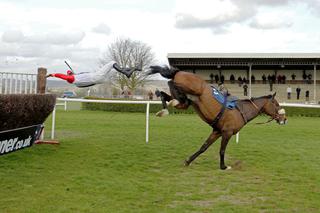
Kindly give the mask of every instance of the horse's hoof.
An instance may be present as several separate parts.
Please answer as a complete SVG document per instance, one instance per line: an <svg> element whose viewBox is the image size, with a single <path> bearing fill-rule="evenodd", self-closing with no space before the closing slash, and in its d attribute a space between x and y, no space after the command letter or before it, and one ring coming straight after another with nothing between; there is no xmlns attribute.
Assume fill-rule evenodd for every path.
<svg viewBox="0 0 320 213"><path fill-rule="evenodd" d="M161 117L168 115L169 113L167 109L164 109L156 113L156 116Z"/></svg>
<svg viewBox="0 0 320 213"><path fill-rule="evenodd" d="M186 167L190 165L190 164L186 159L184 162L184 166L186 166Z"/></svg>
<svg viewBox="0 0 320 213"><path fill-rule="evenodd" d="M220 169L223 170L229 170L233 167L229 166L221 166Z"/></svg>
<svg viewBox="0 0 320 213"><path fill-rule="evenodd" d="M168 102L168 106L172 106L173 107L177 106L180 102L178 100L174 99L172 99L172 100Z"/></svg>

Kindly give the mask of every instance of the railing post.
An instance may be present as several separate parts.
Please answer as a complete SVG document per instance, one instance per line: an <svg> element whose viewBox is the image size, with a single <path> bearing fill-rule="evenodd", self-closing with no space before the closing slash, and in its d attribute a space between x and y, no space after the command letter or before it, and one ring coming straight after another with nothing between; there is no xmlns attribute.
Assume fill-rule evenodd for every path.
<svg viewBox="0 0 320 213"><path fill-rule="evenodd" d="M0 94L4 93L2 92L3 86L3 73L0 73Z"/></svg>
<svg viewBox="0 0 320 213"><path fill-rule="evenodd" d="M64 103L64 111L67 111L67 102L65 99ZM67 97L64 98L66 99Z"/></svg>
<svg viewBox="0 0 320 213"><path fill-rule="evenodd" d="M52 121L51 134L51 138L53 141L55 134L55 124L56 110L56 106L55 106L52 113Z"/></svg>
<svg viewBox="0 0 320 213"><path fill-rule="evenodd" d="M33 75L30 75L30 84L29 93L32 94L33 90Z"/></svg>
<svg viewBox="0 0 320 213"><path fill-rule="evenodd" d="M9 75L10 74L6 73L5 86L5 91L4 89L5 92L3 93L8 94L8 89L9 79Z"/></svg>
<svg viewBox="0 0 320 213"><path fill-rule="evenodd" d="M19 94L23 93L22 92L23 78L23 74L20 74L19 77Z"/></svg>
<svg viewBox="0 0 320 213"><path fill-rule="evenodd" d="M236 135L236 143L239 143L239 132L237 132Z"/></svg>
<svg viewBox="0 0 320 213"><path fill-rule="evenodd" d="M23 75L25 76L24 83L25 81L24 90L24 94L27 94L28 80L28 75L27 74Z"/></svg>
<svg viewBox="0 0 320 213"><path fill-rule="evenodd" d="M12 94L13 78L13 73L11 73L10 76L10 83L9 90L9 94Z"/></svg>
<svg viewBox="0 0 320 213"><path fill-rule="evenodd" d="M38 84L37 79L37 75L35 75L33 76L34 84L34 89L33 93L36 94L37 94L37 89L38 85L37 87Z"/></svg>
<svg viewBox="0 0 320 213"><path fill-rule="evenodd" d="M148 143L149 139L149 115L150 103L148 100L146 108L146 143Z"/></svg>
<svg viewBox="0 0 320 213"><path fill-rule="evenodd" d="M46 86L46 81L47 69L45 68L38 68L37 83L37 93L41 94L45 94Z"/></svg>
<svg viewBox="0 0 320 213"><path fill-rule="evenodd" d="M18 74L15 74L14 88L14 93L17 94L18 92L17 90L18 86L17 88L18 80Z"/></svg>
<svg viewBox="0 0 320 213"><path fill-rule="evenodd" d="M316 83L317 75L316 76L317 73L316 64L314 64L314 95L313 100L314 98L314 103L318 103L316 102L317 96L316 91L317 91L316 87Z"/></svg>
<svg viewBox="0 0 320 213"><path fill-rule="evenodd" d="M252 65L250 62L249 67L249 78L248 76L249 80L248 78L249 82L249 98L253 97L252 96L252 84L251 80L252 70Z"/></svg>

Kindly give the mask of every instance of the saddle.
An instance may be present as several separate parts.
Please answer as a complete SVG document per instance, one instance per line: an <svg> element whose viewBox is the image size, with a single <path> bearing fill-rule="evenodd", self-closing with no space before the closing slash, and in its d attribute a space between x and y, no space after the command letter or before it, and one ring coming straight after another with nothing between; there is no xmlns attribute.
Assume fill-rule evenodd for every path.
<svg viewBox="0 0 320 213"><path fill-rule="evenodd" d="M235 109L237 105L238 98L234 96L228 96L221 93L218 89L213 86L212 87L212 95L219 103L223 105L225 104L225 107L229 109Z"/></svg>
<svg viewBox="0 0 320 213"><path fill-rule="evenodd" d="M238 99L238 97L232 96L228 96L221 93L218 89L213 86L211 86L212 88L212 96L223 106L221 110L217 116L210 125L210 127L211 125L214 129L219 120L222 116L225 110L225 108L227 108L231 110L237 109L240 113L242 116L246 124L248 121L245 115L246 113L244 110L244 102Z"/></svg>

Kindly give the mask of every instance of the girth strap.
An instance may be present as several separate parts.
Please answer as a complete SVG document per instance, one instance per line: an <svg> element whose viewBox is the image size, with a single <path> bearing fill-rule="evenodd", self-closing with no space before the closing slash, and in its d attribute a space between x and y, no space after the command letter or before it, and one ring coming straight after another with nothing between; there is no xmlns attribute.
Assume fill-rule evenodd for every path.
<svg viewBox="0 0 320 213"><path fill-rule="evenodd" d="M246 117L242 110L242 108L241 110L237 104L236 107L236 108L240 113L246 125L247 121L248 122Z"/></svg>
<svg viewBox="0 0 320 213"><path fill-rule="evenodd" d="M225 95L224 100L222 107L220 111L213 121L212 120L211 124L208 124L214 129L216 129L216 126L218 122L221 118L225 110L227 101L227 97Z"/></svg>

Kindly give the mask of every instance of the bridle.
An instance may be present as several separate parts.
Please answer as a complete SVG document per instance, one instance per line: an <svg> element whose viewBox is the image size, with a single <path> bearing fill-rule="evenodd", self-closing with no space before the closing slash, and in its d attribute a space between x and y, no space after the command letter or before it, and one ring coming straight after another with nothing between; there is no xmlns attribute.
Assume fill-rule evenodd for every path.
<svg viewBox="0 0 320 213"><path fill-rule="evenodd" d="M266 124L274 120L278 121L281 114L285 114L285 113L284 109L278 109L277 111L277 107L272 98L273 98L272 96L269 100L269 102L270 100L275 109L275 111L271 116L270 114L271 118L268 121L264 122L255 123L258 124ZM264 104L260 110L258 108L256 104L250 99L250 101L257 110L259 110L259 113L262 113L260 112L262 108L263 108L265 104L268 104L266 103Z"/></svg>

